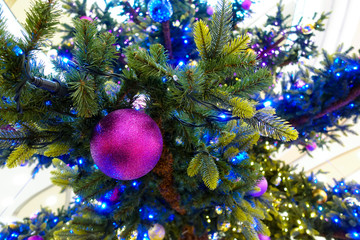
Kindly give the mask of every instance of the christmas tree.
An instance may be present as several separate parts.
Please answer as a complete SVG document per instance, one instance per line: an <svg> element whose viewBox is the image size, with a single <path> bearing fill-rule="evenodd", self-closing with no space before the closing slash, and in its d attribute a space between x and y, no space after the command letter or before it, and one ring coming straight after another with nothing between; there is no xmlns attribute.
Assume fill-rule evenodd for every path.
<svg viewBox="0 0 360 240"><path fill-rule="evenodd" d="M145 4L111 1L101 12L96 5L92 6L92 19L86 11L86 1L64 2L69 11L78 15L68 36L74 44L58 52L61 57L55 62L57 69L53 76L45 76L40 67L31 62L32 55L53 32L58 12L53 1L44 2L36 1L28 16L26 41L16 39L7 33L3 21L0 33L3 41L8 43L1 53L2 64L1 93L1 161L11 168L25 161L36 161L57 166L52 182L65 188L70 186L78 196L70 209L61 211L55 215L44 209L38 214L38 218L4 228L0 238L57 239L209 239L266 239L270 228L272 239L312 239L316 236L357 238L358 185L339 182L331 190L317 181L315 175L308 177L301 173L295 173L291 167L269 156L285 141L310 152L313 147L326 145L330 141L321 136L329 136L337 141L335 130L352 131L338 122L338 118L349 118L357 115L357 88L358 58L346 56L348 52L325 56L324 69L312 69L312 74L303 69L281 80L283 88L280 95L268 90L273 78L271 72L262 67L267 66L279 77L279 68L316 53L316 48L310 40L313 30L323 28L324 14L310 26L287 26L281 12L281 4L275 17L269 17L270 31L248 30L254 34L251 40L238 29L236 23L239 16L226 1L220 2L214 12L204 3L155 1L149 4L150 18ZM127 23L119 26L111 17L111 8L123 6L123 16L129 13ZM292 49L282 45L287 31L294 28L299 37ZM296 142L297 133L276 116L270 105L275 107L282 118L294 124L301 134ZM339 92L337 83L341 80L344 91ZM267 90L264 98L258 94L261 90ZM320 98L313 92L324 92ZM236 37L231 41L230 32ZM253 47L257 55L248 49ZM131 158L132 166L126 162Z"/></svg>
<svg viewBox="0 0 360 240"><path fill-rule="evenodd" d="M216 234L220 228L227 238L238 238L257 239L258 234L270 235L262 221L268 214L266 209L272 207L270 198L267 194L261 195L254 185L262 177L258 170L259 166L246 160L236 163L237 155L242 156L258 141L260 134L282 141L289 141L297 139L297 132L274 114L274 110L270 108L259 108L258 103L248 97L271 84L271 75L268 70L256 67L256 55L245 52L250 39L246 35L230 40L232 8L229 2L223 1L218 4L209 27L201 20L195 23L193 28L195 43L201 59L197 66L172 67L168 62L168 56L163 46L158 44L151 45L148 51L135 45L128 47L125 52L128 67L119 74L112 73L111 64L116 57L115 38L109 31L98 35L95 22L86 19L74 21L75 27L73 60L67 65L57 64L57 75L51 77L41 75L41 67L31 64L31 56L55 30L56 18L59 14L53 1L36 1L29 13L25 28L28 33L24 40L15 39L7 32L2 21L1 36L7 44L2 53L2 66L1 93L3 99L1 124L9 127L1 131L2 147L9 151L6 160L7 168L15 167L35 155L51 158L58 170L54 172L53 183L65 187L71 187L85 206L76 214L67 227L54 233L55 239L112 239L118 237L163 238L166 231L166 237L190 239L196 236L207 238L208 234ZM146 108L142 111L131 109L141 94L145 96ZM219 217L215 212L216 205L222 205L228 213ZM40 234L46 226L39 229L33 228L35 234ZM226 231L230 224L239 231ZM243 80L239 81L234 78L234 73Z"/></svg>

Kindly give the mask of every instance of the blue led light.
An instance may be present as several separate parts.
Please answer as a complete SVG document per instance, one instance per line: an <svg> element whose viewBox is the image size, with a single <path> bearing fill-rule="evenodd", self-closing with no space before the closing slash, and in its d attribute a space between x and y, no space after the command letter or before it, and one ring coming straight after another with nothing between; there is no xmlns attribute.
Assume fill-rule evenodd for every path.
<svg viewBox="0 0 360 240"><path fill-rule="evenodd" d="M233 164L234 163L239 163L245 159L248 159L249 158L247 153L244 151L245 152L241 152L232 159Z"/></svg>
<svg viewBox="0 0 360 240"><path fill-rule="evenodd" d="M167 78L165 77L164 78L163 76L162 81L164 84L167 80Z"/></svg>
<svg viewBox="0 0 360 240"><path fill-rule="evenodd" d="M51 106L52 104L53 103L49 100L48 99L45 103L46 106Z"/></svg>
<svg viewBox="0 0 360 240"><path fill-rule="evenodd" d="M65 57L63 57L62 60L64 63L68 63L69 61L69 59Z"/></svg>
<svg viewBox="0 0 360 240"><path fill-rule="evenodd" d="M290 97L290 95L287 94L286 97L288 100Z"/></svg>
<svg viewBox="0 0 360 240"><path fill-rule="evenodd" d="M189 29L190 28L186 27L185 26L184 31L188 31Z"/></svg>
<svg viewBox="0 0 360 240"><path fill-rule="evenodd" d="M154 217L151 213L148 217L149 219L153 219Z"/></svg>
<svg viewBox="0 0 360 240"><path fill-rule="evenodd" d="M357 70L359 68L356 66L352 68L354 69L352 70Z"/></svg>
<svg viewBox="0 0 360 240"><path fill-rule="evenodd" d="M358 194L359 192L358 188L357 190L356 188L355 193Z"/></svg>
<svg viewBox="0 0 360 240"><path fill-rule="evenodd" d="M263 103L264 107L270 107L272 103L271 101L267 101Z"/></svg>
<svg viewBox="0 0 360 240"><path fill-rule="evenodd" d="M224 114L220 114L219 117L223 119L226 119L226 115Z"/></svg>
<svg viewBox="0 0 360 240"><path fill-rule="evenodd" d="M83 164L83 158L79 158L78 161L79 164Z"/></svg>
<svg viewBox="0 0 360 240"><path fill-rule="evenodd" d="M359 237L359 234L357 232L354 232L352 233L353 237L357 237L355 238Z"/></svg>
<svg viewBox="0 0 360 240"><path fill-rule="evenodd" d="M181 60L178 65L181 66L185 65L184 64L183 60L182 62Z"/></svg>
<svg viewBox="0 0 360 240"><path fill-rule="evenodd" d="M75 199L76 200L74 201L78 203L81 202L81 198L79 197Z"/></svg>
<svg viewBox="0 0 360 240"><path fill-rule="evenodd" d="M97 165L94 164L94 168L98 170L99 169Z"/></svg>
<svg viewBox="0 0 360 240"><path fill-rule="evenodd" d="M53 221L54 223L58 222L58 219L56 217Z"/></svg>
<svg viewBox="0 0 360 240"><path fill-rule="evenodd" d="M15 46L12 50L16 55L17 56L23 55L24 53L22 49L18 46Z"/></svg>
<svg viewBox="0 0 360 240"><path fill-rule="evenodd" d="M302 99L305 97L302 95L299 97Z"/></svg>
<svg viewBox="0 0 360 240"><path fill-rule="evenodd" d="M340 189L336 188L335 187L334 192L338 193L340 191L338 190Z"/></svg>
<svg viewBox="0 0 360 240"><path fill-rule="evenodd" d="M137 182L135 180L132 184L133 186L137 186Z"/></svg>
<svg viewBox="0 0 360 240"><path fill-rule="evenodd" d="M355 212L354 215L356 218L358 215L358 213Z"/></svg>
<svg viewBox="0 0 360 240"><path fill-rule="evenodd" d="M340 73L336 73L336 76L339 77L342 75Z"/></svg>
<svg viewBox="0 0 360 240"><path fill-rule="evenodd" d="M184 44L188 44L188 40L185 39L184 42Z"/></svg>
<svg viewBox="0 0 360 240"><path fill-rule="evenodd" d="M337 223L339 222L339 219L338 218L334 218L334 222Z"/></svg>
<svg viewBox="0 0 360 240"><path fill-rule="evenodd" d="M16 233L12 233L11 236L13 237L17 237L20 236Z"/></svg>
<svg viewBox="0 0 360 240"><path fill-rule="evenodd" d="M354 103L352 103L349 105L352 109L354 107Z"/></svg>
<svg viewBox="0 0 360 240"><path fill-rule="evenodd" d="M101 206L102 209L105 209L107 207L106 203L102 203Z"/></svg>
<svg viewBox="0 0 360 240"><path fill-rule="evenodd" d="M322 208L324 207L320 206L318 207L319 211L322 211L324 209Z"/></svg>
<svg viewBox="0 0 360 240"><path fill-rule="evenodd" d="M344 186L344 182L340 182L340 185L343 186Z"/></svg>
<svg viewBox="0 0 360 240"><path fill-rule="evenodd" d="M108 115L108 111L104 109L104 110L101 111L101 112L103 116L107 116Z"/></svg>

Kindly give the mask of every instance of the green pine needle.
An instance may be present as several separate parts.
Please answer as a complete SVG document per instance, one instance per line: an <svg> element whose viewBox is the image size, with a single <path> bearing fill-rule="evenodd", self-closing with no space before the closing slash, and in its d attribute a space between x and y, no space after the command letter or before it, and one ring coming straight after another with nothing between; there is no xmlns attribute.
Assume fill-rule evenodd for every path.
<svg viewBox="0 0 360 240"><path fill-rule="evenodd" d="M232 5L230 1L226 0L220 0L217 5L210 26L210 34L212 40L210 50L212 59L219 57L225 44L229 41L231 29L231 24L230 22L232 18Z"/></svg>
<svg viewBox="0 0 360 240"><path fill-rule="evenodd" d="M188 176L192 177L196 175L199 171L201 167L202 162L201 155L203 154L197 154L190 162L188 168L187 167L187 172Z"/></svg>
<svg viewBox="0 0 360 240"><path fill-rule="evenodd" d="M11 153L7 160L6 165L9 168L14 168L25 162L25 161L30 159L36 152L36 149L30 148L29 146L25 145L20 145Z"/></svg>
<svg viewBox="0 0 360 240"><path fill-rule="evenodd" d="M201 173L204 184L211 190L213 190L217 187L219 179L219 172L217 167L214 161L211 157L207 157L209 158L203 159L201 166Z"/></svg>
<svg viewBox="0 0 360 240"><path fill-rule="evenodd" d="M209 32L209 28L206 25L202 20L200 20L194 24L194 40L198 50L199 54L203 59L207 59L209 56L210 49L211 43L211 36Z"/></svg>
<svg viewBox="0 0 360 240"><path fill-rule="evenodd" d="M255 108L248 100L237 97L233 98L229 101L229 102L231 106L233 106L232 114L243 119L244 118L250 118L254 116L255 112Z"/></svg>
<svg viewBox="0 0 360 240"><path fill-rule="evenodd" d="M245 121L255 129L260 132L263 136L267 136L275 139L285 141L289 141L296 140L298 136L298 132L294 128L287 124L287 122L274 115L268 114L267 113L258 111L254 116L254 117L249 119L245 119Z"/></svg>
<svg viewBox="0 0 360 240"><path fill-rule="evenodd" d="M241 52L244 52L248 47L248 46L250 39L248 36L244 35L243 36L239 36L235 39L231 40L229 43L225 45L222 52L223 52L223 56L226 57L229 55L236 55Z"/></svg>
<svg viewBox="0 0 360 240"><path fill-rule="evenodd" d="M57 1L53 0L43 1L39 0L35 0L32 5L31 9L26 14L27 17L24 28L27 33L25 39L27 46L26 52L30 52L31 50L35 50L44 45L48 39L52 37L56 30L56 26L59 22L58 23L58 19L61 13L58 9L57 5Z"/></svg>

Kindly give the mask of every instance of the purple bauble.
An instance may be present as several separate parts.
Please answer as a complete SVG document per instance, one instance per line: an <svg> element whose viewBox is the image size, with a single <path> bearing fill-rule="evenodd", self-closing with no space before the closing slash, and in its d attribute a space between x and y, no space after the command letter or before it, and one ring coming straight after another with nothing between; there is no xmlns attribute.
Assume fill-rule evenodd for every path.
<svg viewBox="0 0 360 240"><path fill-rule="evenodd" d="M206 11L208 15L213 15L214 12L214 8L212 6L208 6Z"/></svg>
<svg viewBox="0 0 360 240"><path fill-rule="evenodd" d="M30 240L42 240L44 239L40 236L36 235L35 236L31 236L27 239Z"/></svg>
<svg viewBox="0 0 360 240"><path fill-rule="evenodd" d="M309 151L314 151L317 147L317 146L316 142L313 142L311 143L307 145L306 144L306 149Z"/></svg>
<svg viewBox="0 0 360 240"><path fill-rule="evenodd" d="M259 239L260 240L271 240L271 238L270 237L259 233L258 235Z"/></svg>
<svg viewBox="0 0 360 240"><path fill-rule="evenodd" d="M81 20L87 20L91 22L93 22L93 19L91 17L85 16L80 17Z"/></svg>
<svg viewBox="0 0 360 240"><path fill-rule="evenodd" d="M90 144L90 151L95 163L104 174L113 178L121 180L130 180L139 178L145 175L154 168L161 156L163 146L163 142L161 132L155 121L144 113L131 109L121 109L112 112L105 117L95 126Z"/></svg>
<svg viewBox="0 0 360 240"><path fill-rule="evenodd" d="M262 178L261 178L259 182L255 185L260 188L260 191L256 191L254 190L249 192L248 194L253 197L258 197L264 194L266 191L268 187L268 185L267 181L264 177Z"/></svg>
<svg viewBox="0 0 360 240"><path fill-rule="evenodd" d="M244 10L249 10L250 8L252 3L251 0L244 0L242 4L241 5Z"/></svg>

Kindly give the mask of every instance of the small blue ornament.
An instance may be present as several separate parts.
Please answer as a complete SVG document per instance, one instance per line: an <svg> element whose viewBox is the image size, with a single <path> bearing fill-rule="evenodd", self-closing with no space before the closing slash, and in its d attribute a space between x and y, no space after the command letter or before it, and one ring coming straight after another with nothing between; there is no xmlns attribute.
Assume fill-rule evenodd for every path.
<svg viewBox="0 0 360 240"><path fill-rule="evenodd" d="M151 18L156 22L164 22L168 21L171 17L173 13L172 5L171 4L169 0L151 0L148 4L148 10Z"/></svg>

